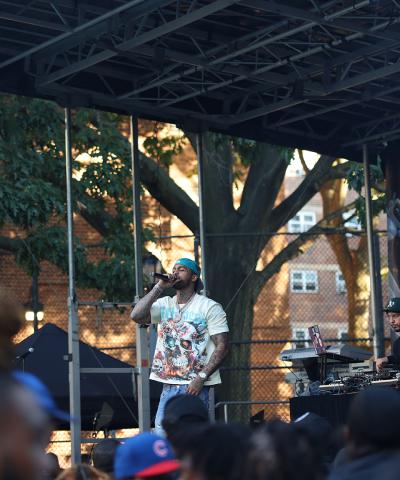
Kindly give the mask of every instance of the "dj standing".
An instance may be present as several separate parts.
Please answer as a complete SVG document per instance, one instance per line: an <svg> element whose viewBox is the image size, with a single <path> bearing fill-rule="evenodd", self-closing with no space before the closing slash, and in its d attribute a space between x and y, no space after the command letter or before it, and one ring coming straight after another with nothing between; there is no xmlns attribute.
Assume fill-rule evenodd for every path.
<svg viewBox="0 0 400 480"><path fill-rule="evenodd" d="M390 300L384 310L386 312L387 318L391 327L396 333L400 333L400 297L395 297ZM385 357L380 358L376 359L376 367L378 371L382 370L386 364L393 364L400 367L400 337L393 342L392 349L392 354Z"/></svg>
<svg viewBox="0 0 400 480"><path fill-rule="evenodd" d="M169 398L182 393L198 395L208 407L209 387L221 383L220 375L218 369L228 352L228 327L225 313L220 304L204 296L197 293L201 288L200 268L192 259L181 258L175 264L168 281L160 280L151 291L138 302L132 311L131 317L137 324L158 323L158 336L150 378L164 384L155 420L155 428L160 432L165 405ZM177 292L176 296L159 298L167 287L173 287Z"/></svg>

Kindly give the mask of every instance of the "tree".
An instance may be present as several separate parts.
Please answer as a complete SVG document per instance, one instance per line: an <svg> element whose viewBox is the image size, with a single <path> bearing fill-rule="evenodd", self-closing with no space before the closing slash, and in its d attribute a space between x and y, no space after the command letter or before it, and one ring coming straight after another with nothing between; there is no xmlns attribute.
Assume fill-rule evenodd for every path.
<svg viewBox="0 0 400 480"><path fill-rule="evenodd" d="M366 234L354 236L346 228L346 221L354 217L358 219L360 224L365 226L364 197L360 194L364 184L363 171L359 166L353 165L346 178L338 178L327 181L320 190L323 207L323 216L327 217L341 210L345 214L335 215L327 222L328 227L335 233L329 233L326 237L334 253L345 281L348 306L349 338L364 338L368 336L369 322L370 278L368 260L368 246ZM372 173L374 200L374 225L378 226L378 214L383 209L384 201L384 190L381 184L383 179L381 170L379 166L372 166ZM303 152L299 151L301 162L306 175L310 172L304 158ZM349 203L348 198L349 189L353 189L358 195L356 200ZM337 159L336 164L344 164L345 160Z"/></svg>
<svg viewBox="0 0 400 480"><path fill-rule="evenodd" d="M68 266L65 222L66 208L64 145L64 111L53 103L19 97L1 96L0 101L0 167L2 175L0 182L0 228L9 223L21 232L20 237L0 236L0 248L13 253L18 264L30 274L39 273L41 261L48 260L66 273ZM101 235L104 258L97 263L90 261L87 248L76 237L75 244L77 280L79 286L95 288L101 291L107 300L131 300L134 289L134 252L133 248L131 168L130 147L128 139L124 133L123 119L114 114L82 109L73 112L73 208ZM158 146L161 161L170 161L171 151L178 151L180 139L165 137L160 145L149 139L148 148L156 155ZM152 232L145 230L145 239L151 238ZM154 172L149 170L147 178L150 182Z"/></svg>
<svg viewBox="0 0 400 480"><path fill-rule="evenodd" d="M306 234L302 234L282 248L261 271L256 268L260 255L268 248L272 232L277 232L329 181L346 176L349 165L334 165L335 158L323 155L295 191L281 202L277 200L293 151L272 145L229 138L220 134L206 133L204 139L205 188L208 276L208 287L212 297L228 308L232 340L251 339L253 309L262 288L287 261L296 256L311 244L314 235L321 234L327 226L326 220L321 221ZM32 258L48 260L66 270L65 230L63 219L65 215L62 112L57 106L46 102L9 97L1 97L2 113L0 127L0 163L3 175L0 185L1 222L9 221L21 228L26 236L23 240L0 237L0 248L14 252L18 263L31 271L38 268ZM84 246L77 242L78 268L77 276L79 284L98 288L109 297L131 298L133 283L132 241L129 143L119 117L88 110L73 112L74 169L82 176L74 181L74 210L81 215L102 235L104 248L109 257L96 264L89 262ZM198 234L198 206L153 158L141 154L141 182L156 200L176 216L194 233ZM233 186L239 163L247 167L239 208L234 207ZM246 366L249 362L249 348L232 352L231 364ZM158 154L179 148L179 138L161 146L158 141L149 141L150 145ZM225 386L231 398L238 398L239 382L228 379ZM84 164L78 154L88 153L98 161ZM247 381L243 379L240 396L246 395ZM253 232L264 234L256 237L248 237ZM227 241L234 233L235 241ZM192 134L186 135L194 144Z"/></svg>

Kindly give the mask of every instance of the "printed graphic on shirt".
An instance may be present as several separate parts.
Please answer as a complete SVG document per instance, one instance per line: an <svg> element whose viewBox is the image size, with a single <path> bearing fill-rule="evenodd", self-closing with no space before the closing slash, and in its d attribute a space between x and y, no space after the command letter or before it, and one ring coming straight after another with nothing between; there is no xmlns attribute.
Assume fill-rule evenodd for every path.
<svg viewBox="0 0 400 480"><path fill-rule="evenodd" d="M198 316L189 320L186 319L190 316L185 315L185 320L181 319L179 314L175 311L174 313L167 317L167 320L161 322L158 327L158 339L152 367L152 373L162 380L169 382L176 380L179 381L185 380L189 381L196 377L197 373L205 366L207 354L206 347L209 338L206 321Z"/></svg>

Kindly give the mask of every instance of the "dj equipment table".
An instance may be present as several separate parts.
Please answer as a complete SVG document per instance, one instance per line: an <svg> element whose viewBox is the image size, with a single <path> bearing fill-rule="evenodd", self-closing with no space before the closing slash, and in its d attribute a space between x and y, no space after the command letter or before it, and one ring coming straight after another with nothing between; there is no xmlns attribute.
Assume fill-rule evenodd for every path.
<svg viewBox="0 0 400 480"><path fill-rule="evenodd" d="M331 394L307 396L294 397L290 399L290 415L292 421L307 412L313 412L327 419L335 427L342 425L346 423L349 407L357 392L347 393Z"/></svg>

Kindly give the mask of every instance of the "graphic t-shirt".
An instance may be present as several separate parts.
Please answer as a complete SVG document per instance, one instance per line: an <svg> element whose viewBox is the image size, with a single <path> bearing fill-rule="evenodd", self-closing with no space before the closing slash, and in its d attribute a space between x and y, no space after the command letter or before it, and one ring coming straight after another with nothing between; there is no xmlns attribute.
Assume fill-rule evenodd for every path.
<svg viewBox="0 0 400 480"><path fill-rule="evenodd" d="M151 317L152 323L158 323L158 335L150 378L160 382L174 384L188 384L203 368L208 362L216 347L210 337L210 336L229 331L226 316L220 304L202 295L197 294L185 305L178 307L176 297L164 297L156 301L151 307ZM219 371L217 370L206 380L205 385L213 385L221 383Z"/></svg>

